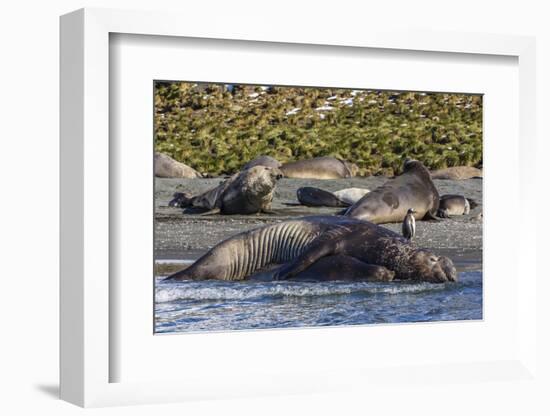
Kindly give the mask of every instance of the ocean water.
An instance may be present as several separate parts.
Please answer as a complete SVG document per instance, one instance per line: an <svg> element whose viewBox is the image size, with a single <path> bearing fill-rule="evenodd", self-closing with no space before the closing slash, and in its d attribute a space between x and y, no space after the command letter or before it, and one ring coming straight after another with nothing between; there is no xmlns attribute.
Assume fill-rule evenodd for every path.
<svg viewBox="0 0 550 416"><path fill-rule="evenodd" d="M155 324L157 333L242 330L254 329L327 326L460 320L482 320L482 271L467 270L459 273L459 283L434 284L423 282L330 282L316 283L294 282L242 282L200 281L164 282L158 279L155 288Z"/></svg>

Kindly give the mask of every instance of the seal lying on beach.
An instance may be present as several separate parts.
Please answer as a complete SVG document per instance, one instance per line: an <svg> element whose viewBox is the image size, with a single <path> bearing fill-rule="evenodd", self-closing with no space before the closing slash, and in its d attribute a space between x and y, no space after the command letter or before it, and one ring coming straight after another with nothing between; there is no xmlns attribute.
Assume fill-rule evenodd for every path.
<svg viewBox="0 0 550 416"><path fill-rule="evenodd" d="M256 166L264 166L274 168L280 168L282 165L279 161L272 157L263 155L256 158L244 165L245 166L241 169L244 170L249 169Z"/></svg>
<svg viewBox="0 0 550 416"><path fill-rule="evenodd" d="M433 282L457 281L457 273L452 261L446 257L439 257L426 250L416 248L399 235L385 228L369 222L341 216L312 216L268 225L238 234L219 243L185 270L172 274L166 280L201 280L214 279L231 281L248 279L252 275L271 265L281 265L272 275L274 280L285 280L295 277L324 257L341 255L351 257L369 265L382 266L394 273L395 279L406 279Z"/></svg>
<svg viewBox="0 0 550 416"><path fill-rule="evenodd" d="M204 176L192 168L182 163L175 160L166 154L155 152L154 163L154 169L156 177L168 178L200 178Z"/></svg>
<svg viewBox="0 0 550 416"><path fill-rule="evenodd" d="M313 207L321 206L332 207L347 207L352 205L364 196L370 190L359 188L350 188L344 189L334 192L327 191L319 188L311 187L302 187L297 190L297 200L303 205Z"/></svg>
<svg viewBox="0 0 550 416"><path fill-rule="evenodd" d="M435 215L439 207L439 194L430 176L429 172L421 162L414 160L407 160L404 165L403 173L370 192L345 211L345 216L367 220L378 224L396 222L401 222L411 207L415 211L414 216L416 220L425 219L437 219Z"/></svg>
<svg viewBox="0 0 550 416"><path fill-rule="evenodd" d="M347 178L356 176L358 169L357 165L332 157L318 157L316 158L286 163L281 166L281 169L285 177L290 178L315 179L332 179Z"/></svg>
<svg viewBox="0 0 550 416"><path fill-rule="evenodd" d="M388 282L394 279L395 273L382 266L368 264L353 257L342 255L331 255L319 259L308 268L289 279L293 281L308 282L347 281L383 281ZM247 280L260 281L273 281L282 266L276 265L271 265L252 275Z"/></svg>
<svg viewBox="0 0 550 416"><path fill-rule="evenodd" d="M235 174L221 183L216 187L197 196L178 192L174 194L174 199L170 201L169 206L185 208L189 207L203 209L208 213L237 214L251 214L270 211L276 181L283 177L279 169L262 166L257 166Z"/></svg>
<svg viewBox="0 0 550 416"><path fill-rule="evenodd" d="M482 170L474 167L464 166L459 166L436 170L431 172L432 179L457 180L461 180L473 178L482 178L483 176Z"/></svg>
<svg viewBox="0 0 550 416"><path fill-rule="evenodd" d="M470 213L470 209L475 207L478 204L461 195L447 194L441 196L437 216L443 218L448 218L452 216L466 215Z"/></svg>

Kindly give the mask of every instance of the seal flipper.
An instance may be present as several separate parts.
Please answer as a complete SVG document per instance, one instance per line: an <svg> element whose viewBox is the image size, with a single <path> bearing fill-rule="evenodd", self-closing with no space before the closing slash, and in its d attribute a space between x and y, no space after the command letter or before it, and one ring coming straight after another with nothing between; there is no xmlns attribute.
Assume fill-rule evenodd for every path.
<svg viewBox="0 0 550 416"><path fill-rule="evenodd" d="M274 273L273 280L286 280L305 270L319 259L328 255L337 254L338 246L338 239L334 231L339 234L337 230L333 230L324 234L323 234L310 244L304 252L296 258L290 262L285 264Z"/></svg>
<svg viewBox="0 0 550 416"><path fill-rule="evenodd" d="M428 220L441 221L440 218L436 217L431 211L427 211L424 217L423 216L423 220Z"/></svg>

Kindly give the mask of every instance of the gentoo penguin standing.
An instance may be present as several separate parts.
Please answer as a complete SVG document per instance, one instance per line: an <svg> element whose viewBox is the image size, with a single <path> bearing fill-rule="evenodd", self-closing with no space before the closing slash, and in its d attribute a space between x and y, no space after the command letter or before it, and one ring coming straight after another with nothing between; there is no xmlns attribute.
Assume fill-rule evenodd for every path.
<svg viewBox="0 0 550 416"><path fill-rule="evenodd" d="M410 240L414 237L415 233L415 219L413 215L413 214L417 212L413 209L409 208L405 217L402 224L402 231L403 235L406 239Z"/></svg>

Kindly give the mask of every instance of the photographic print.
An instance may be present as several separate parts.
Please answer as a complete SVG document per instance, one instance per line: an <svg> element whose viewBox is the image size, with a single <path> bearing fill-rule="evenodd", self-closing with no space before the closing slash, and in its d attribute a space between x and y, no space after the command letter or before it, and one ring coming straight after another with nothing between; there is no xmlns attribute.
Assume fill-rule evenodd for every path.
<svg viewBox="0 0 550 416"><path fill-rule="evenodd" d="M154 131L155 333L165 333L469 320L482 320L483 142L483 96L477 94L171 81L154 81Z"/></svg>

